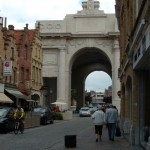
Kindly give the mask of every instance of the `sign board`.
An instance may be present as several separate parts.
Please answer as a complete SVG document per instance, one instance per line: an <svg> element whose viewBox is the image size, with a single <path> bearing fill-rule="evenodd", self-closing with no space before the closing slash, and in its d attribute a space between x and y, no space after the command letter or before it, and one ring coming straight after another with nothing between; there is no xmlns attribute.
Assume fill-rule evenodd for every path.
<svg viewBox="0 0 150 150"><path fill-rule="evenodd" d="M12 61L8 60L5 60L3 63L3 76L11 76L12 74Z"/></svg>
<svg viewBox="0 0 150 150"><path fill-rule="evenodd" d="M118 91L117 94L120 98L121 95L121 91Z"/></svg>

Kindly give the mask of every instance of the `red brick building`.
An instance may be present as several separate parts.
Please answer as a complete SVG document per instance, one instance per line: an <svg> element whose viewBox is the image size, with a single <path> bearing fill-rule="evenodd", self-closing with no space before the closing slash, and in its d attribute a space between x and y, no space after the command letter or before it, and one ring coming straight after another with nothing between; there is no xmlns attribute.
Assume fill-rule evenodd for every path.
<svg viewBox="0 0 150 150"><path fill-rule="evenodd" d="M30 89L27 85L27 83L31 77L31 48L30 44L29 35L28 25L25 25L27 26L23 29L25 30L15 30L16 46L17 46L18 56L18 64L19 74L18 78L19 82L18 85L18 89L23 93L28 96L29 94L30 96Z"/></svg>

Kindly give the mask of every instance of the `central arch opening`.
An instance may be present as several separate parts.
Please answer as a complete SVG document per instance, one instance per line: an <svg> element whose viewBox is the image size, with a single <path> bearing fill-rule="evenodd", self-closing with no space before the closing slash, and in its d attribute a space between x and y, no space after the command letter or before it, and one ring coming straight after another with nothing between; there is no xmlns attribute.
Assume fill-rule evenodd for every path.
<svg viewBox="0 0 150 150"><path fill-rule="evenodd" d="M88 75L85 81L85 91L89 92L91 91L100 92L104 92L105 90L106 89L110 86L112 85L112 81L110 76L106 73L102 71L94 71Z"/></svg>
<svg viewBox="0 0 150 150"><path fill-rule="evenodd" d="M84 107L84 102L85 102L84 98L85 86L85 82L88 75L94 71L101 71L105 72L111 77L112 77L111 70L112 66L111 65L110 60L106 54L106 53L99 49L92 47L94 48L85 48L80 50L75 54L73 58L72 64L71 85L71 89L76 92L76 102L77 110L79 110L83 105ZM97 80L96 78L95 80Z"/></svg>

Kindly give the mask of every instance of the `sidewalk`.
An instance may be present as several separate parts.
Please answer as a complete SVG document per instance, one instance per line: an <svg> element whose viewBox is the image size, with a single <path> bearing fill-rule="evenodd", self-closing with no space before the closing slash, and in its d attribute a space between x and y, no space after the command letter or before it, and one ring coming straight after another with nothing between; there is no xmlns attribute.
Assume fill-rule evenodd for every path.
<svg viewBox="0 0 150 150"><path fill-rule="evenodd" d="M138 147L132 147L128 142L123 136L119 137L115 137L115 140L113 141L109 141L108 136L108 132L106 126L104 126L103 129L102 141L100 141L96 142L95 137L95 132L94 127L91 127L86 130L87 131L82 132L78 135L76 135L76 147L72 148L66 148L64 143L64 147L63 149L61 148L63 150L70 150L74 149L81 150L144 150Z"/></svg>
<svg viewBox="0 0 150 150"><path fill-rule="evenodd" d="M143 150L142 148L138 147L132 147L128 142L123 136L119 137L115 137L115 140L113 141L109 141L108 136L108 132L106 126L103 127L103 130L102 141L100 141L96 142L95 137L95 133L94 126L91 127L90 126L87 130L83 130L80 134L76 135L76 147L69 148L65 147L65 139L61 140L61 142L50 149L53 150ZM54 123L58 123L63 121L65 120L58 120Z"/></svg>
<svg viewBox="0 0 150 150"><path fill-rule="evenodd" d="M94 127L89 128L86 132L80 133L82 134L77 135L76 140L76 148L74 149L81 150L95 150L99 149L104 150L133 150L132 146L125 140L123 136L119 137L115 137L115 141L109 141L108 138L107 129L104 125L103 132L102 141L100 141L96 142L95 139ZM73 148L65 148L69 150Z"/></svg>

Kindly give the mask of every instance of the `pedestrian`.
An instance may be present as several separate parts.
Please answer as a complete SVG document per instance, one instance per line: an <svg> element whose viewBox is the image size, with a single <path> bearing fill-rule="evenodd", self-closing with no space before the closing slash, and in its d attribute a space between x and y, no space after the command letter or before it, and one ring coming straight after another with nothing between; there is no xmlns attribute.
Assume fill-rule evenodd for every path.
<svg viewBox="0 0 150 150"><path fill-rule="evenodd" d="M96 142L97 142L99 141L97 140L102 141L102 130L103 126L105 123L105 114L102 109L102 106L98 106L98 110L93 113L92 118L94 120L95 132L96 138Z"/></svg>
<svg viewBox="0 0 150 150"><path fill-rule="evenodd" d="M114 139L116 131L116 124L118 120L118 112L116 108L115 109L113 105L110 105L108 109L106 111L106 116L105 114L106 120L106 121L108 132L109 140L114 141Z"/></svg>

